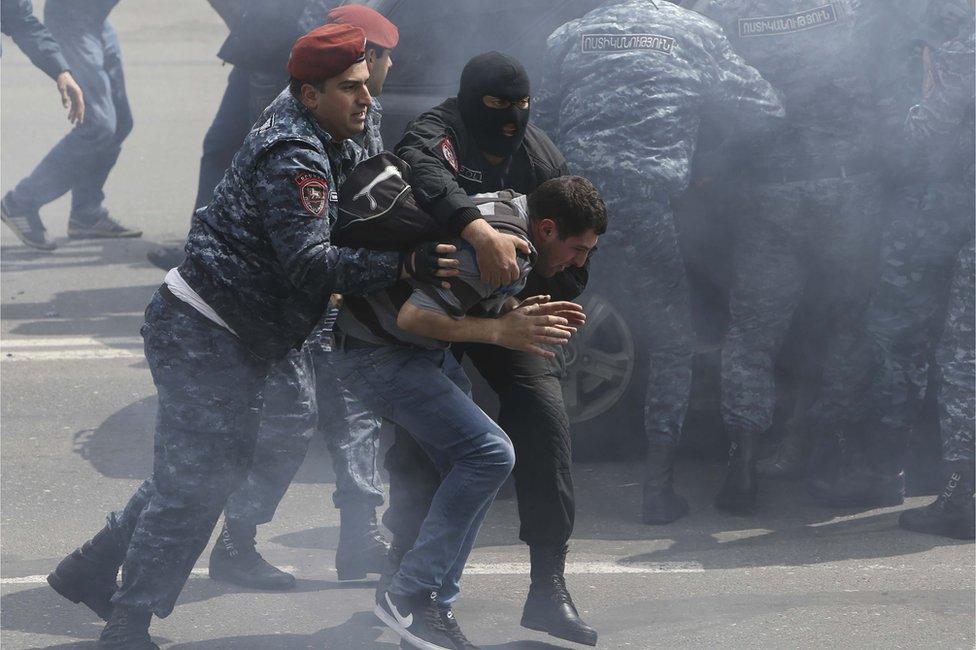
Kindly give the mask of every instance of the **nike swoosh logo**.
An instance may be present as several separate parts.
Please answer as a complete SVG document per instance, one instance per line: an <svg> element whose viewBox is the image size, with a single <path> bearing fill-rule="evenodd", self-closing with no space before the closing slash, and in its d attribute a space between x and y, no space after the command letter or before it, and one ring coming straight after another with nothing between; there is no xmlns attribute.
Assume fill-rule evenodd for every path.
<svg viewBox="0 0 976 650"><path fill-rule="evenodd" d="M401 615L396 607L389 598L389 593L385 593L384 597L390 610L397 621L401 625L406 629L412 625L413 619L412 613L405 617Z"/></svg>

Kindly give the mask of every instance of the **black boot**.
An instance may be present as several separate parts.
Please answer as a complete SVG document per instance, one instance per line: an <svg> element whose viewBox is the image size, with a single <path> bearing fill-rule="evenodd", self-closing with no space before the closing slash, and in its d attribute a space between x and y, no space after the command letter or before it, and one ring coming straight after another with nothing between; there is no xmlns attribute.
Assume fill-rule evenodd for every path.
<svg viewBox="0 0 976 650"><path fill-rule="evenodd" d="M750 433L741 433L734 438L730 446L728 469L725 480L714 501L716 508L735 515L749 515L755 512L758 487L755 468L755 454L756 434Z"/></svg>
<svg viewBox="0 0 976 650"><path fill-rule="evenodd" d="M794 425L789 427L771 456L756 461L756 474L760 477L778 480L797 480L803 475L810 450L810 436L806 430Z"/></svg>
<svg viewBox="0 0 976 650"><path fill-rule="evenodd" d="M843 432L837 431L831 435L825 436L814 444L808 464L808 470L805 482L806 491L812 496L829 490L831 485L842 475L850 471L850 467L863 461L861 454L855 454L854 448Z"/></svg>
<svg viewBox="0 0 976 650"><path fill-rule="evenodd" d="M534 545L530 547L531 569L531 584L521 619L521 625L526 628L545 632L552 636L578 643L595 646L597 642L597 632L581 620L567 588L564 577L565 561L568 546Z"/></svg>
<svg viewBox="0 0 976 650"><path fill-rule="evenodd" d="M111 531L106 527L96 534L92 539L63 559L47 578L49 585L59 594L74 603L83 603L104 620L108 620L112 611L111 599L117 589L116 578L124 557L124 550L120 549Z"/></svg>
<svg viewBox="0 0 976 650"><path fill-rule="evenodd" d="M908 530L958 539L971 540L976 538L976 503L973 498L974 488L974 465L970 462L947 463L945 485L937 500L928 506L903 512L899 518L899 525Z"/></svg>
<svg viewBox="0 0 976 650"><path fill-rule="evenodd" d="M383 593L389 589L395 575L399 569L403 557L412 545L408 545L400 541L395 535L384 560L384 566L377 583L377 587L375 593L375 601L379 603Z"/></svg>
<svg viewBox="0 0 976 650"><path fill-rule="evenodd" d="M211 553L209 563L209 576L213 579L251 588L270 590L290 590L295 584L294 577L268 563L255 549L256 526L226 520L224 525Z"/></svg>
<svg viewBox="0 0 976 650"><path fill-rule="evenodd" d="M102 650L159 650L159 646L152 642L148 630L152 613L144 610L131 608L120 605L114 608L106 626L101 633L96 647Z"/></svg>
<svg viewBox="0 0 976 650"><path fill-rule="evenodd" d="M838 474L832 482L811 482L809 490L814 499L823 505L836 508L875 507L897 506L903 503L905 492L904 472L900 470L888 472L882 471L864 464L857 466L853 463L846 466L844 470Z"/></svg>
<svg viewBox="0 0 976 650"><path fill-rule="evenodd" d="M690 509L687 501L673 491L673 466L676 449L672 446L658 445L651 444L647 451L643 489L642 522L648 525L661 525L670 523L686 515Z"/></svg>
<svg viewBox="0 0 976 650"><path fill-rule="evenodd" d="M184 248L172 246L174 247L164 247L147 252L146 256L149 262L161 270L168 271L173 268L180 266L185 258Z"/></svg>
<svg viewBox="0 0 976 650"><path fill-rule="evenodd" d="M365 579L369 573L382 574L385 566L389 545L383 537L378 528L374 508L366 506L340 508L340 536L335 558L336 570L340 581Z"/></svg>
<svg viewBox="0 0 976 650"><path fill-rule="evenodd" d="M875 507L895 506L902 504L905 496L904 462L905 436L899 431L879 426L866 425L859 428L859 433L851 444L842 432L837 435L837 445L842 455L836 473L830 478L828 474L819 480L811 480L808 485L809 493L822 505L838 508Z"/></svg>

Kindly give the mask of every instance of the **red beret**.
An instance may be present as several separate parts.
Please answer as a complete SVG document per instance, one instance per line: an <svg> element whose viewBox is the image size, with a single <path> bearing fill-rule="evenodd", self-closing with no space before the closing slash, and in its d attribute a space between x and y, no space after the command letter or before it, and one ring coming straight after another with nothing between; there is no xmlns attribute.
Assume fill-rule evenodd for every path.
<svg viewBox="0 0 976 650"><path fill-rule="evenodd" d="M298 39L292 48L287 67L289 74L294 78L302 81L317 82L337 75L356 63L364 60L366 36L365 31L352 25L328 24L313 30Z"/></svg>
<svg viewBox="0 0 976 650"><path fill-rule="evenodd" d="M394 24L381 14L373 9L359 4L349 4L332 9L327 16L326 24L345 24L359 27L365 31L367 41L384 49L392 49L396 47L399 37L398 29Z"/></svg>

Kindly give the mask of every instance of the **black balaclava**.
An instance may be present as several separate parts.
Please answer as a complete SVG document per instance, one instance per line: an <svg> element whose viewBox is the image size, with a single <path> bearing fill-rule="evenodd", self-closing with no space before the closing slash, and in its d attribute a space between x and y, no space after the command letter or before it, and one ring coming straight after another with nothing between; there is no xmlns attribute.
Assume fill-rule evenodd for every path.
<svg viewBox="0 0 976 650"><path fill-rule="evenodd" d="M529 78L522 64L513 57L497 52L489 52L475 56L467 63L462 71L457 99L461 116L466 128L482 151L496 156L509 157L516 151L524 138L529 118L530 109L521 109L514 106L507 109L497 109L486 106L482 99L485 94L515 102L530 95ZM502 125L514 123L517 128L515 135L508 137L503 134Z"/></svg>

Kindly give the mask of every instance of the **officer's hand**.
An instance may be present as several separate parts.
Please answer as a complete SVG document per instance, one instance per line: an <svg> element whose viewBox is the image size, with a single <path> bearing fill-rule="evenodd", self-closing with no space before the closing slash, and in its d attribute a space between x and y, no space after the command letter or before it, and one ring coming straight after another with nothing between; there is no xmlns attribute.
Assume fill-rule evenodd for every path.
<svg viewBox="0 0 976 650"><path fill-rule="evenodd" d="M533 314L530 310L539 305L531 305L527 308L519 307L494 320L495 326L493 343L510 349L527 352L546 358L555 357L555 352L542 347L546 345L554 346L567 344L574 330L565 318L553 315Z"/></svg>
<svg viewBox="0 0 976 650"><path fill-rule="evenodd" d="M483 219L478 219L467 225L460 235L474 246L482 281L494 287L510 284L519 278L520 272L517 256L518 250L527 256L531 251L530 245L522 238L509 234L500 233L493 228Z"/></svg>
<svg viewBox="0 0 976 650"><path fill-rule="evenodd" d="M459 263L452 255L457 251L455 246L448 244L439 244L432 242L426 242L421 244L408 254L404 261L401 278L405 279L410 278L433 284L438 282L438 278L443 278L457 276ZM446 289L450 289L450 283L440 280L440 285Z"/></svg>
<svg viewBox="0 0 976 650"><path fill-rule="evenodd" d="M83 92L74 79L70 72L64 70L56 79L57 87L61 96L63 107L68 108L68 121L74 124L81 124L84 120L85 109Z"/></svg>
<svg viewBox="0 0 976 650"><path fill-rule="evenodd" d="M343 295L338 293L333 293L330 297L330 302L331 306L337 309L341 308L343 304Z"/></svg>

